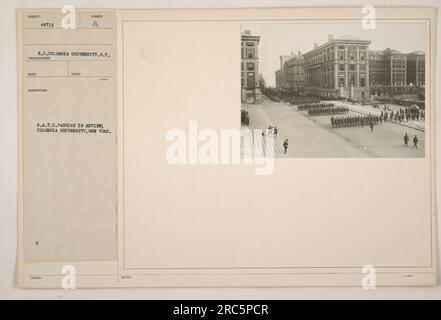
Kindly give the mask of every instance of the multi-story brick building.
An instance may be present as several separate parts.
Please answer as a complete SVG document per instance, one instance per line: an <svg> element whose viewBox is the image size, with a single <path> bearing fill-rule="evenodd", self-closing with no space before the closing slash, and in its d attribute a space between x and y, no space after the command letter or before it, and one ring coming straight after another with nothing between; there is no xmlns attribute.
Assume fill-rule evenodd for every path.
<svg viewBox="0 0 441 320"><path fill-rule="evenodd" d="M417 86L425 86L425 53L422 51L415 51L407 55L407 84Z"/></svg>
<svg viewBox="0 0 441 320"><path fill-rule="evenodd" d="M334 39L330 34L326 43L320 46L314 43L314 49L304 54L305 80L305 91L307 94L326 97L336 97L348 98L353 100L362 101L369 99L369 83L368 79L369 71L368 52L371 41L358 39L348 36Z"/></svg>
<svg viewBox="0 0 441 320"><path fill-rule="evenodd" d="M421 95L420 87L424 88L425 70L424 72L425 56L423 52L415 52L408 54L403 53L389 48L381 51L369 51L369 67L370 93L372 98L382 98L415 99Z"/></svg>
<svg viewBox="0 0 441 320"><path fill-rule="evenodd" d="M258 49L258 45L260 40L260 36L251 35L251 31L247 30L241 34L241 96L242 102L253 103L260 103L262 99L261 93L258 82L259 68Z"/></svg>
<svg viewBox="0 0 441 320"><path fill-rule="evenodd" d="M385 52L381 50L369 51L369 80L371 95L375 95L378 88L386 85L386 63Z"/></svg>
<svg viewBox="0 0 441 320"><path fill-rule="evenodd" d="M415 51L407 55L407 85L412 86L412 92L417 93L420 97L424 99L425 93L425 53L422 51Z"/></svg>

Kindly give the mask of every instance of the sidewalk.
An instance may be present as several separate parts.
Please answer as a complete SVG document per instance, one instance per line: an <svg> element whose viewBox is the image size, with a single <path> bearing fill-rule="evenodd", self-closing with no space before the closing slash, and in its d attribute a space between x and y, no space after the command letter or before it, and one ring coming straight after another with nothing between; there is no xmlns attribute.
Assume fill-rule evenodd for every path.
<svg viewBox="0 0 441 320"><path fill-rule="evenodd" d="M271 122L263 109L261 105L257 104L255 105L243 104L243 107L247 109L249 114L250 121L249 130L259 129L263 132L266 132L266 129L270 126L275 127ZM284 154L283 139L279 137L283 136L282 135L279 129L278 137L275 138L274 155L275 159L276 158L292 157L291 156L288 149L287 154ZM266 141L262 140L262 147L265 151L265 142Z"/></svg>

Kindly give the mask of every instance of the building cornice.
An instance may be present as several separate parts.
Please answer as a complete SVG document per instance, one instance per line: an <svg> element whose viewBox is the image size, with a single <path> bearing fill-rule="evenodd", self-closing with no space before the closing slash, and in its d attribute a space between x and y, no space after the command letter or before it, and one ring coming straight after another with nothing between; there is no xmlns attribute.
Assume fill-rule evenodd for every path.
<svg viewBox="0 0 441 320"><path fill-rule="evenodd" d="M241 40L244 41L255 41L259 42L260 40L260 36L245 35L241 35Z"/></svg>
<svg viewBox="0 0 441 320"><path fill-rule="evenodd" d="M362 45L368 45L372 42L370 40L366 40L344 39L333 39L312 50L305 53L302 55L306 58L314 53L318 52L328 47L328 46L339 45L357 45L355 44Z"/></svg>

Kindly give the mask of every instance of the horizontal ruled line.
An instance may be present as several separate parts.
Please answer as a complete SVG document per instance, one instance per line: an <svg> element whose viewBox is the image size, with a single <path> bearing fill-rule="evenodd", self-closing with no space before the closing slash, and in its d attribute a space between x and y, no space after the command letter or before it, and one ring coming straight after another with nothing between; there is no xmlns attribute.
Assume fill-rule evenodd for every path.
<svg viewBox="0 0 441 320"><path fill-rule="evenodd" d="M23 29L29 29L33 30L37 29L42 30L61 30L72 31L78 29L87 29L98 30L109 29L113 29L113 27L77 27L74 29L67 29L60 27L45 28L43 27L26 27Z"/></svg>
<svg viewBox="0 0 441 320"><path fill-rule="evenodd" d="M26 78L79 78L90 77L107 78L111 78L114 76L102 75L104 76L97 75L93 75L75 76L69 76L67 75L63 76L59 75L61 76L26 76Z"/></svg>
<svg viewBox="0 0 441 320"><path fill-rule="evenodd" d="M85 60L67 60L43 59L33 59L29 60L25 60L25 62L112 62L112 60L93 60L89 59Z"/></svg>
<svg viewBox="0 0 441 320"><path fill-rule="evenodd" d="M76 44L72 43L25 43L25 45L30 46L37 46L41 45L41 46L60 45L66 45L77 46L75 45L82 46L86 46L88 45L93 46L97 45L96 46L102 45L103 46L113 46L113 44L105 43L101 44L97 43L80 43Z"/></svg>

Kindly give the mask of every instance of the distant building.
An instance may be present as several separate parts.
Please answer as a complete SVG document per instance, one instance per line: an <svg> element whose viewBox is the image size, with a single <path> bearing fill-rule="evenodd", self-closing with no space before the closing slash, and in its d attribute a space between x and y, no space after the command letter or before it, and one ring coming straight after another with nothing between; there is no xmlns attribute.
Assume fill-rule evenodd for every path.
<svg viewBox="0 0 441 320"><path fill-rule="evenodd" d="M369 51L369 70L370 92L371 98L385 98L408 99L418 99L424 89L425 72L424 68L425 62L425 56L423 52L415 52L408 54L403 53L389 48L381 51Z"/></svg>
<svg viewBox="0 0 441 320"><path fill-rule="evenodd" d="M417 93L420 98L424 99L425 95L425 53L422 51L415 51L407 55L407 85L412 86L412 92Z"/></svg>
<svg viewBox="0 0 441 320"><path fill-rule="evenodd" d="M282 84L283 78L282 80L283 75L282 74L282 70L280 69L275 72L275 80L276 88L280 90L281 88L282 90Z"/></svg>
<svg viewBox="0 0 441 320"><path fill-rule="evenodd" d="M300 52L296 55L292 55L292 57L284 62L283 71L282 75L284 82L284 89L296 92L303 93L304 89L304 80L305 76L304 67L304 61L303 57Z"/></svg>
<svg viewBox="0 0 441 320"><path fill-rule="evenodd" d="M303 57L299 51L296 55L292 51L290 55L280 55L280 69L275 72L276 84L276 88L280 90L289 91L303 92L304 86L304 70Z"/></svg>
<svg viewBox="0 0 441 320"><path fill-rule="evenodd" d="M407 55L407 85L424 86L425 84L425 53L422 51L415 51Z"/></svg>
<svg viewBox="0 0 441 320"><path fill-rule="evenodd" d="M284 71L285 63L285 62L292 58L295 55L292 53L289 55L281 55L280 57L280 61L281 79L280 88L283 89L287 89L286 76L285 69Z"/></svg>
<svg viewBox="0 0 441 320"><path fill-rule="evenodd" d="M386 86L387 83L386 78L386 63L385 52L380 50L381 51L369 51L369 80L371 95L376 95L379 87Z"/></svg>
<svg viewBox="0 0 441 320"><path fill-rule="evenodd" d="M260 40L260 36L251 35L251 32L249 30L245 30L241 35L241 96L242 102L251 103L259 103L262 101L262 97L258 81L259 80L258 75L259 64L258 53L258 45Z"/></svg>
<svg viewBox="0 0 441 320"><path fill-rule="evenodd" d="M334 39L330 34L326 43L320 46L314 43L314 49L304 54L305 82L305 93L312 95L338 98L336 97L348 98L353 100L362 101L369 99L369 83L368 79L369 71L368 52L371 41L358 39L348 36Z"/></svg>

